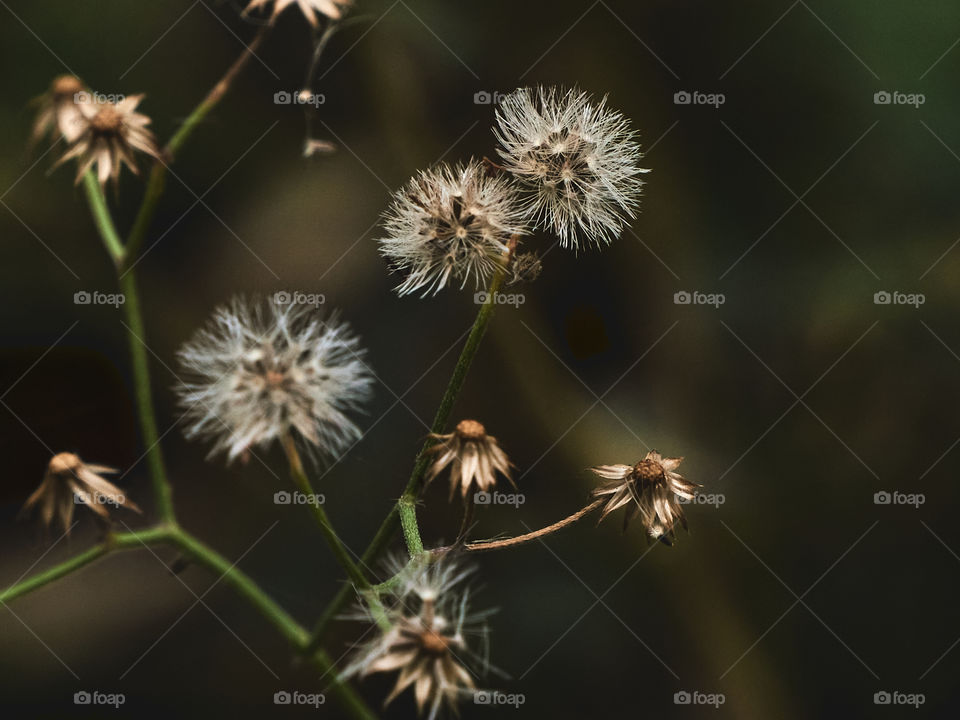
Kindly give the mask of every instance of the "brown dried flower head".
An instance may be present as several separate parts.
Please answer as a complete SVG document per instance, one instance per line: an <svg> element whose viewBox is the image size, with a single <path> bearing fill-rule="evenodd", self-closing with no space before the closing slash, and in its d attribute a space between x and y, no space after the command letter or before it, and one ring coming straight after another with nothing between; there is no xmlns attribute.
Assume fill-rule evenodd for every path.
<svg viewBox="0 0 960 720"><path fill-rule="evenodd" d="M698 486L686 480L675 471L683 458L663 458L655 449L634 465L604 465L595 467L591 470L600 477L610 481L592 491L596 498L608 498L601 515L601 521L614 511L628 505L624 518L624 530L629 522L639 516L650 537L670 545L675 536L674 527L677 521L686 529L687 525L679 500L692 500Z"/></svg>
<svg viewBox="0 0 960 720"><path fill-rule="evenodd" d="M57 164L61 164L73 158L78 158L78 170L76 179L78 183L89 169L96 163L98 180L103 186L109 178L117 181L123 163L135 174L139 173L135 160L134 151L142 152L161 160L161 154L152 133L147 127L151 121L149 117L135 111L144 95L127 96L119 102L102 102L88 95L76 105L79 111L78 130L72 138L64 131L64 136L71 140L71 146Z"/></svg>
<svg viewBox="0 0 960 720"><path fill-rule="evenodd" d="M356 675L363 677L376 673L398 672L397 680L385 701L385 706L412 686L419 715L428 714L428 720L434 720L443 706L456 715L458 701L468 692L476 689L475 681L467 663L488 666L471 648L467 639L475 635L486 637L485 619L491 612L468 613L468 591L456 587L472 573L472 568L462 568L454 562L441 560L429 566L406 571L404 581L396 594L396 604L386 610L389 629L381 631L379 637L362 645L342 676L346 678ZM375 621L365 604L357 617L368 622Z"/></svg>
<svg viewBox="0 0 960 720"><path fill-rule="evenodd" d="M290 6L296 4L312 26L317 27L319 23L319 19L324 16L333 20L338 20L342 17L344 10L352 4L352 0L251 0L243 12L245 14L264 7L274 1L274 7L271 17L271 22L284 10Z"/></svg>
<svg viewBox="0 0 960 720"><path fill-rule="evenodd" d="M38 142L48 135L55 142L61 135L69 142L74 141L81 131L82 116L79 109L78 102L86 92L83 82L73 75L60 75L53 80L47 92L36 99L37 112L32 133L32 143Z"/></svg>
<svg viewBox="0 0 960 720"><path fill-rule="evenodd" d="M24 512L40 504L40 519L48 530L56 513L65 533L69 533L76 503L85 505L103 519L109 518L108 506L122 506L139 513L140 509L135 503L127 498L122 490L102 477L101 473L117 473L116 469L100 465L84 463L75 453L59 453L51 459L41 485L30 496L24 504Z"/></svg>
<svg viewBox="0 0 960 720"><path fill-rule="evenodd" d="M426 482L430 482L450 466L450 499L452 499L458 487L464 500L472 490L486 492L496 484L496 473L500 473L512 483L510 461L494 437L487 434L483 425L470 419L459 422L454 431L448 434L430 434L431 438L440 441L427 451L436 456L426 473Z"/></svg>

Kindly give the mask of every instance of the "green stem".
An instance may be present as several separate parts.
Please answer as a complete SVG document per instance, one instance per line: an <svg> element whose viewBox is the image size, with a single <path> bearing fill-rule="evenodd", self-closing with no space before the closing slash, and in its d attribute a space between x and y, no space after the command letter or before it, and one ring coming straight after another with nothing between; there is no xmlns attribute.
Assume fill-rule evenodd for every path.
<svg viewBox="0 0 960 720"><path fill-rule="evenodd" d="M347 573L354 584L361 590L368 590L370 585L360 568L355 562L335 531L330 520L322 506L319 502L307 502L307 506L311 509L323 536L339 563ZM282 444L289 461L291 476L295 486L306 496L312 496L316 500L316 494L307 476L292 436L288 433L283 439Z"/></svg>
<svg viewBox="0 0 960 720"><path fill-rule="evenodd" d="M92 214L103 243L113 259L117 270L119 287L124 300L123 305L127 328L128 342L138 415L151 477L157 514L165 521L172 521L174 517L171 488L167 479L155 418L146 345L146 334L140 306L135 274L131 271L122 272L124 250L101 189L91 170L83 177Z"/></svg>
<svg viewBox="0 0 960 720"><path fill-rule="evenodd" d="M308 638L304 629L248 576L227 559L187 532L178 527L171 532L170 539L172 543L194 562L211 570L227 585L231 587L247 600L287 638L290 643L296 647L304 645Z"/></svg>
<svg viewBox="0 0 960 720"><path fill-rule="evenodd" d="M398 505L398 510L401 522L404 537L410 557L414 558L421 554L424 550L423 543L419 531L416 515L416 499L405 493L402 497Z"/></svg>
<svg viewBox="0 0 960 720"><path fill-rule="evenodd" d="M83 177L84 187L94 221L103 243L115 266L119 267L124 261L125 251L122 242L114 224L102 189L94 173L91 169Z"/></svg>
<svg viewBox="0 0 960 720"><path fill-rule="evenodd" d="M142 542L156 542L167 537L168 529L164 527L157 527L142 531L110 535L105 541L50 568L13 585L0 593L0 604L5 604L21 596L29 593L76 571L102 557L114 549L131 549L142 546Z"/></svg>
<svg viewBox="0 0 960 720"><path fill-rule="evenodd" d="M395 534L401 518L401 512L405 515L404 533L409 552L422 552L423 548L417 527L415 505L419 495L419 484L429 464L430 458L427 452L435 441L428 437L419 453L403 494L387 515L361 558L362 566L368 567L375 563ZM456 400L462 388L473 359L477 353L494 311L493 296L502 287L506 274L505 268L494 274L488 289L488 301L481 305L438 408L431 429L431 434L439 434L446 428ZM329 626L351 598L351 587L343 585L322 613L314 627L307 647L308 651L319 647Z"/></svg>
<svg viewBox="0 0 960 720"><path fill-rule="evenodd" d="M224 97L239 74L254 56L269 31L270 26L264 26L242 53L228 69L224 75L193 110L167 144L161 153L165 160L155 162L150 172L144 197L128 238L124 261L127 266L134 260L146 236L164 190L168 163L172 162L177 153L196 128L200 125L210 112Z"/></svg>

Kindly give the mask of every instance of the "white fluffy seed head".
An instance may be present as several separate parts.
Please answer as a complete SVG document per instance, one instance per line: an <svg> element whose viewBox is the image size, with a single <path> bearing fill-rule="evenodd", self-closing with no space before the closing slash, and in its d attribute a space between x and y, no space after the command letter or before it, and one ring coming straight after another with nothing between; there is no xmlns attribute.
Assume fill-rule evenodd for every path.
<svg viewBox="0 0 960 720"><path fill-rule="evenodd" d="M421 173L394 195L394 201L383 217L387 236L378 240L381 252L393 270L405 274L406 278L396 289L400 295L421 291L424 297L458 281L461 289L472 280L478 287L485 284L507 256L510 237L526 233L523 209L516 186L509 178L490 176L481 162L471 160L467 165L454 167L444 164Z"/></svg>
<svg viewBox="0 0 960 720"><path fill-rule="evenodd" d="M603 246L619 235L628 218L633 218L638 207L643 183L640 176L647 171L638 164L643 157L627 118L607 106L605 97L598 103L581 90L538 87L518 89L504 99L497 111L495 133L500 145L499 152L505 167L517 177L529 194L527 207L531 221L555 233L562 247Z"/></svg>
<svg viewBox="0 0 960 720"><path fill-rule="evenodd" d="M307 444L307 449L326 458L336 455L361 436L361 431L348 415L372 394L372 377L358 339L335 313L324 318L313 306L298 304L277 304L275 297L268 300L236 298L228 305L219 307L205 328L200 329L178 354L186 378L177 389L180 405L185 409L186 437L213 439L212 456L224 452L229 463L253 447L265 447L288 433Z"/></svg>

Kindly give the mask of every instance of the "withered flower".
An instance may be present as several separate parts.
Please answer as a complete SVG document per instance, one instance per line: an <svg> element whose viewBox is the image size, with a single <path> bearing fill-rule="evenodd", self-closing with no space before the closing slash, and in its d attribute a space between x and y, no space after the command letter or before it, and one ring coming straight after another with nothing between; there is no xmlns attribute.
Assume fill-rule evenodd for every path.
<svg viewBox="0 0 960 720"><path fill-rule="evenodd" d="M396 605L386 610L388 629L382 630L379 637L360 647L353 661L344 672L344 677L399 671L396 683L384 702L385 707L408 688L412 687L419 714L428 713L428 720L434 720L443 706L456 713L458 700L477 687L467 663L483 662L470 647L467 637L477 634L486 635L482 620L490 613L468 614L467 592L454 589L472 570L460 568L450 561L439 561L428 567L410 572L398 592ZM374 619L365 605L358 618L370 621Z"/></svg>
<svg viewBox="0 0 960 720"><path fill-rule="evenodd" d="M133 151L143 152L158 159L162 156L152 133L147 127L151 121L149 117L135 111L144 95L127 96L118 103L99 101L91 97L77 104L79 112L78 130L72 138L63 133L73 143L56 165L61 164L73 158L78 158L78 169L76 181L80 182L85 173L96 163L98 180L103 186L109 178L117 181L123 163L135 174L139 174Z"/></svg>
<svg viewBox="0 0 960 720"><path fill-rule="evenodd" d="M430 438L440 441L427 451L436 457L426 472L425 479L429 483L450 465L450 497L451 501L458 487L464 500L473 489L485 493L496 484L496 472L500 473L512 483L510 461L494 437L487 434L483 425L477 421L468 419L458 423L453 433L445 434L431 434Z"/></svg>
<svg viewBox="0 0 960 720"><path fill-rule="evenodd" d="M48 530L56 514L65 532L69 533L76 503L85 505L103 519L109 518L108 505L122 506L139 513L141 509L124 494L122 490L102 477L101 473L117 473L116 469L100 465L84 463L75 453L59 453L51 459L41 485L29 496L22 509L27 512L39 503L41 521Z"/></svg>
<svg viewBox="0 0 960 720"><path fill-rule="evenodd" d="M62 135L67 142L74 141L82 130L82 116L80 112L79 105L86 93L85 87L80 79L72 75L60 75L54 79L46 93L36 99L37 112L32 133L32 142L36 143L48 135L55 141Z"/></svg>
<svg viewBox="0 0 960 720"><path fill-rule="evenodd" d="M686 529L687 524L680 505L680 499L692 500L698 486L686 480L675 471L683 458L664 458L656 451L651 451L635 465L604 465L595 467L591 470L600 477L611 481L593 490L593 496L608 499L602 510L601 521L614 511L625 506L629 506L624 517L624 530L629 522L639 516L650 537L671 545L674 537L674 526L677 521Z"/></svg>
<svg viewBox="0 0 960 720"><path fill-rule="evenodd" d="M333 20L341 19L344 10L352 4L352 0L252 0L242 13L246 14L274 2L274 8L271 17L271 22L284 10L295 3L313 27L318 27L319 17L324 16Z"/></svg>

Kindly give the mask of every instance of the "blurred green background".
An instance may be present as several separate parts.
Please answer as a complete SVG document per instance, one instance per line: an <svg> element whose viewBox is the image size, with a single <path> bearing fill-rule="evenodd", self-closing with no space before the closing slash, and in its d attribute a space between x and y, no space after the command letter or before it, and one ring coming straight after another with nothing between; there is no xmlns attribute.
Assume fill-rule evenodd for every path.
<svg viewBox="0 0 960 720"><path fill-rule="evenodd" d="M958 241L960 9L955 3L795 2L401 2L358 0L361 19L335 36L320 65L315 136L339 145L334 155L303 159L303 112L273 102L274 92L299 90L310 52L309 28L296 9L286 12L246 73L180 155L139 264L161 430L182 523L239 563L304 624L314 620L342 577L303 510L271 502L286 485L280 455L232 469L204 461L206 448L183 440L172 398L174 352L217 305L236 293L319 292L361 332L380 380L361 443L316 483L346 544L360 551L400 491L476 310L471 291L399 299L373 240L390 191L433 162L493 154L493 107L474 97L536 83L574 85L610 99L639 129L651 171L640 218L608 250L573 254L538 236L527 246L546 253L541 280L526 288L524 305L499 309L454 414L483 421L517 463L525 505L480 512L476 537L521 533L581 508L593 482L587 468L598 463L633 463L649 448L686 457L681 470L724 504L688 508L691 531L672 548L647 546L641 530L587 520L539 544L481 557L476 606L500 608L491 622L491 662L512 677L489 685L526 696L521 709L464 705L465 718L639 716L736 718L957 717L959 532L956 522L960 370ZM16 511L41 477L52 448L132 470L123 483L148 508L148 483L134 418L123 324L114 308L73 305L77 290L114 292L114 278L69 167L48 173L59 151L29 153L30 101L59 73L74 72L100 93L148 93L141 107L165 140L256 32L229 3L26 3L0 4L0 235L2 242L0 436L3 458L0 582L9 583L97 541L90 517L53 550ZM212 714L340 716L336 708L276 710L276 690L322 691L326 681L296 663L274 630L231 593L198 568L179 575L203 603L166 571L172 551L119 554L0 610L0 697L6 717L84 716L71 697L80 689L126 693L126 705L109 716L196 717ZM421 516L428 543L452 538L460 518L438 486L428 491ZM143 185L127 173L111 199L120 227L130 227ZM921 709L874 705L879 691L925 694ZM725 694L720 708L676 705L678 691ZM924 493L922 507L874 504L878 491ZM924 294L922 307L874 304L880 291ZM675 304L679 291L724 294L721 307ZM879 91L924 94L922 106L875 104ZM679 91L724 94L720 107L675 103ZM346 651L361 628L344 622L330 640L334 657ZM377 708L390 682L383 677L361 683L363 695ZM384 716L409 718L415 709L407 693Z"/></svg>

